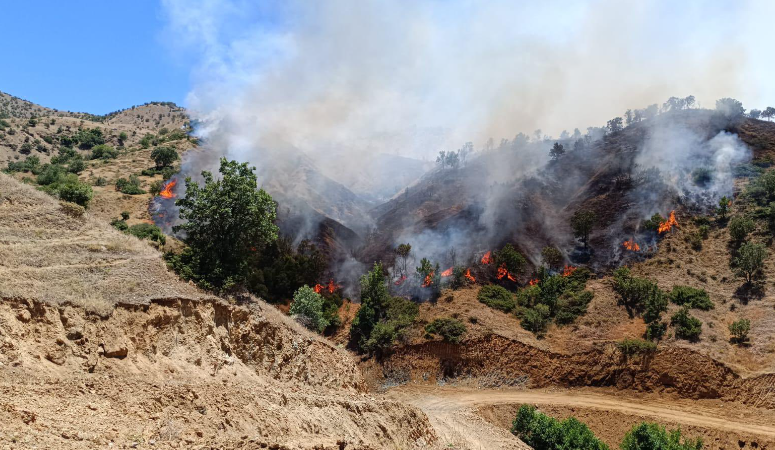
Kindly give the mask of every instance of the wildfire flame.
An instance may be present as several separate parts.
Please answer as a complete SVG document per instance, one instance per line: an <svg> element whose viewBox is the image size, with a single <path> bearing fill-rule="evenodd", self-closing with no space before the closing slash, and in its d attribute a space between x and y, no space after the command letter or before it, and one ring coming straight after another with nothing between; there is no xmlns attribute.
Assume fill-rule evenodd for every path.
<svg viewBox="0 0 775 450"><path fill-rule="evenodd" d="M396 280L394 284L397 286L400 286L405 281L407 277L404 275L403 275L397 280Z"/></svg>
<svg viewBox="0 0 775 450"><path fill-rule="evenodd" d="M570 266L566 265L563 270L562 275L564 277L570 276L571 275L575 272L577 268L573 266Z"/></svg>
<svg viewBox="0 0 775 450"><path fill-rule="evenodd" d="M172 189L177 183L176 179L172 178L167 184L165 184L164 188L159 194L159 196L164 197L162 198L170 199L175 197L175 195L172 191Z"/></svg>
<svg viewBox="0 0 775 450"><path fill-rule="evenodd" d="M487 251L483 256L481 259L481 263L484 264L492 264L491 251Z"/></svg>
<svg viewBox="0 0 775 450"><path fill-rule="evenodd" d="M539 279L532 279L529 281L529 285L532 286L533 286L539 283Z"/></svg>
<svg viewBox="0 0 775 450"><path fill-rule="evenodd" d="M314 291L319 294L320 293L325 289L325 288L326 287L320 284L316 284L314 288Z"/></svg>
<svg viewBox="0 0 775 450"><path fill-rule="evenodd" d="M467 279L473 283L477 282L476 281L475 276L474 278L471 274L471 269L469 268L464 274Z"/></svg>
<svg viewBox="0 0 775 450"><path fill-rule="evenodd" d="M661 234L671 230L673 226L679 227L679 225L675 217L675 211L673 210L670 214L668 220L659 224L658 233Z"/></svg>
<svg viewBox="0 0 775 450"><path fill-rule="evenodd" d="M505 264L502 264L497 270L497 279L502 279L505 277L514 282L517 282L516 277L509 273L510 272L506 269Z"/></svg>
<svg viewBox="0 0 775 450"><path fill-rule="evenodd" d="M433 282L433 278L435 273L436 272L432 271L425 277L423 284L422 283L422 287L429 287Z"/></svg>
<svg viewBox="0 0 775 450"><path fill-rule="evenodd" d="M442 272L441 275L443 277L447 277L452 276L453 272L453 268L451 266L450 268Z"/></svg>
<svg viewBox="0 0 775 450"><path fill-rule="evenodd" d="M626 241L622 244L624 248L631 251L636 252L640 251L640 247L634 240L634 238L629 239L631 240Z"/></svg>
<svg viewBox="0 0 775 450"><path fill-rule="evenodd" d="M314 288L315 293L320 293L324 291L328 291L328 293L332 294L340 287L339 285L335 283L333 279L330 279L327 285L316 284Z"/></svg>

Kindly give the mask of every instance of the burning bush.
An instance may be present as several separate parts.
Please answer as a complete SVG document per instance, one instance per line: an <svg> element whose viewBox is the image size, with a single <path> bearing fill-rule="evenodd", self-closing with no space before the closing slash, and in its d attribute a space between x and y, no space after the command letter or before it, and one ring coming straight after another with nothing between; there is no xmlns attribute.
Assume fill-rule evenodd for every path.
<svg viewBox="0 0 775 450"><path fill-rule="evenodd" d="M477 295L478 300L490 307L506 312L510 312L514 309L516 305L513 294L501 286L493 285L482 286Z"/></svg>
<svg viewBox="0 0 775 450"><path fill-rule="evenodd" d="M642 225L644 229L650 231L657 232L660 226L660 224L665 223L666 219L658 213L656 213L649 219L644 221Z"/></svg>
<svg viewBox="0 0 775 450"><path fill-rule="evenodd" d="M436 298L440 292L441 274L440 267L437 262L434 266L428 258L423 258L420 262L420 266L416 267L416 274L421 283L421 287L430 289L432 298Z"/></svg>
<svg viewBox="0 0 775 450"><path fill-rule="evenodd" d="M526 259L510 244L506 244L501 250L495 253L494 260L499 269L498 278L501 279L506 277L512 281L516 282L516 278L521 272L527 263Z"/></svg>
<svg viewBox="0 0 775 450"><path fill-rule="evenodd" d="M452 318L437 318L425 326L425 331L428 336L436 335L440 335L444 341L454 343L459 343L461 338L467 331L466 326L459 320Z"/></svg>

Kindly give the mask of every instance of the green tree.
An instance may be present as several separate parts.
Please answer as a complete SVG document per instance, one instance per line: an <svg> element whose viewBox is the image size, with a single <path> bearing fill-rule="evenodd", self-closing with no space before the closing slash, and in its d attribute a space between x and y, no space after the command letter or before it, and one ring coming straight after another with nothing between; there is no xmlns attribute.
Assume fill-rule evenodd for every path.
<svg viewBox="0 0 775 450"><path fill-rule="evenodd" d="M550 156L552 160L557 160L561 158L565 153L565 150L563 145L558 142L555 142L553 146L550 150Z"/></svg>
<svg viewBox="0 0 775 450"><path fill-rule="evenodd" d="M93 159L100 159L104 160L113 159L117 158L119 152L110 146L104 144L100 144L93 147L91 157Z"/></svg>
<svg viewBox="0 0 775 450"><path fill-rule="evenodd" d="M122 131L119 135L118 137L119 145L123 146L126 141L128 138L128 137L127 133Z"/></svg>
<svg viewBox="0 0 775 450"><path fill-rule="evenodd" d="M522 405L519 409L511 427L511 433L518 437L526 444L536 450L608 450L608 446L597 438L587 426L573 417L560 421L537 411L536 407L531 405Z"/></svg>
<svg viewBox="0 0 775 450"><path fill-rule="evenodd" d="M729 206L731 205L731 201L728 197L724 196L719 200L719 205L716 211L719 217L722 221L726 220L729 210Z"/></svg>
<svg viewBox="0 0 775 450"><path fill-rule="evenodd" d="M755 228L755 224L753 220L749 218L745 217L735 217L730 220L728 228L730 235L733 241L738 242L738 243L744 241L750 232L751 233Z"/></svg>
<svg viewBox="0 0 775 450"><path fill-rule="evenodd" d="M157 169L160 169L171 165L180 158L176 150L172 147L162 146L154 149L151 153L151 157L154 161Z"/></svg>
<svg viewBox="0 0 775 450"><path fill-rule="evenodd" d="M761 114L761 116L765 118L769 121L774 117L775 117L775 108L771 107L767 107Z"/></svg>
<svg viewBox="0 0 775 450"><path fill-rule="evenodd" d="M606 127L610 133L615 133L622 130L623 128L623 121L621 117L615 117L615 118L608 121L606 125Z"/></svg>
<svg viewBox="0 0 775 450"><path fill-rule="evenodd" d="M78 204L84 207L87 207L93 196L92 188L87 184L74 180L64 184L58 190L60 199L70 202Z"/></svg>
<svg viewBox="0 0 775 450"><path fill-rule="evenodd" d="M736 321L729 324L729 330L733 341L739 344L745 343L748 339L748 335L750 331L750 320L746 319L741 319Z"/></svg>
<svg viewBox="0 0 775 450"><path fill-rule="evenodd" d="M620 446L621 450L700 450L704 447L700 438L695 440L683 438L681 432L677 429L669 432L661 425L654 423L646 423L644 422L633 427L625 436Z"/></svg>
<svg viewBox="0 0 775 450"><path fill-rule="evenodd" d="M325 330L329 323L324 317L323 306L324 302L322 296L305 284L294 293L293 300L289 311L290 315L295 317L301 323L308 328L321 333Z"/></svg>
<svg viewBox="0 0 775 450"><path fill-rule="evenodd" d="M701 333L701 328L702 322L698 319L689 314L689 310L688 307L681 307L671 318L671 325L675 327L675 334L677 338L693 341L698 340Z"/></svg>
<svg viewBox="0 0 775 450"><path fill-rule="evenodd" d="M541 254L544 262L549 269L556 270L561 267L564 259L562 254L560 250L553 246L547 246L542 249Z"/></svg>
<svg viewBox="0 0 775 450"><path fill-rule="evenodd" d="M412 246L407 243L398 245L396 249L396 253L399 259L398 264L398 268L401 276L408 276L408 260L411 254Z"/></svg>
<svg viewBox="0 0 775 450"><path fill-rule="evenodd" d="M577 210L570 219L570 223L576 237L581 239L585 249L588 247L588 242L589 236L594 226L596 219L596 214L590 210Z"/></svg>
<svg viewBox="0 0 775 450"><path fill-rule="evenodd" d="M494 258L496 265L505 267L512 275L516 276L521 273L523 269L527 264L527 262L523 255L516 250L511 244L506 244L503 248L495 253Z"/></svg>
<svg viewBox="0 0 775 450"><path fill-rule="evenodd" d="M459 320L452 318L437 318L425 326L425 332L429 335L440 335L443 339L445 341L453 343L459 343L466 330L466 326Z"/></svg>
<svg viewBox="0 0 775 450"><path fill-rule="evenodd" d="M738 254L734 261L737 274L745 278L746 283L750 284L760 272L763 267L764 260L767 255L767 251L764 245L757 243L748 242L739 247Z"/></svg>
<svg viewBox="0 0 775 450"><path fill-rule="evenodd" d="M217 181L209 171L203 171L204 187L186 177L186 195L175 203L180 209L180 217L186 221L181 225L174 227L174 231L183 231L186 235L185 242L190 247L193 270L206 287L218 289L229 288L244 281L249 271L249 260L267 244L277 241L278 227L273 223L276 219L276 202L262 189L258 189L254 168L249 167L247 163L239 163L221 158L219 172L222 178Z"/></svg>

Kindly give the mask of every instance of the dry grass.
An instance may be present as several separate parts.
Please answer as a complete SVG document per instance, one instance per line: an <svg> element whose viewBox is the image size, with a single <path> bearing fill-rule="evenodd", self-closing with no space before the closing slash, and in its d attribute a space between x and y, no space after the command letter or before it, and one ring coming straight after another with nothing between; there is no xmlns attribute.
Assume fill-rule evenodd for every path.
<svg viewBox="0 0 775 450"><path fill-rule="evenodd" d="M153 298L168 297L196 298L204 295L168 271L158 252L146 243L116 230L106 223L93 217L90 211L78 218L68 214L55 199L29 186L20 183L8 176L0 173L0 296L34 298L56 303L67 302L87 307L97 312L118 302L141 303Z"/></svg>

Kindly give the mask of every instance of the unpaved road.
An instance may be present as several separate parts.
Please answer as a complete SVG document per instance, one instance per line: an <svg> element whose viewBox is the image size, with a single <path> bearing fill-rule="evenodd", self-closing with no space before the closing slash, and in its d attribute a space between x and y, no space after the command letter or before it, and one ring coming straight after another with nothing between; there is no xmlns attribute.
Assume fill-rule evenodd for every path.
<svg viewBox="0 0 775 450"><path fill-rule="evenodd" d="M580 409L640 417L672 426L693 427L712 430L736 436L759 437L763 440L775 442L775 415L772 411L750 408L737 404L684 400L672 400L653 397L642 398L628 397L612 391L595 392L568 390L522 390L510 389L496 390L415 385L408 385L390 390L388 395L419 407L426 413L439 434L459 448L528 448L511 436L504 428L493 425L481 418L477 413L480 408L502 405L534 404L573 409Z"/></svg>

